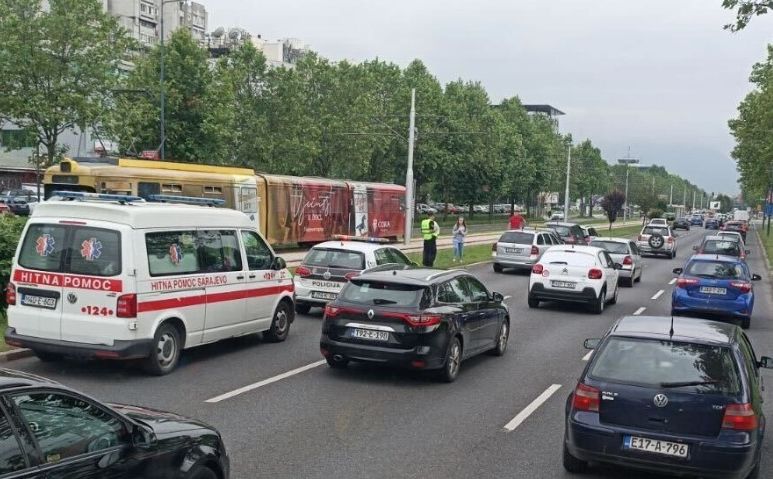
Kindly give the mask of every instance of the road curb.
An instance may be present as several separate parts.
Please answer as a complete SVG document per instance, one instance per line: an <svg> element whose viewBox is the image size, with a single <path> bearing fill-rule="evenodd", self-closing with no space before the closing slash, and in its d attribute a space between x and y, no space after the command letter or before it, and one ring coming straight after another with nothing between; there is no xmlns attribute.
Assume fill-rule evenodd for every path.
<svg viewBox="0 0 773 479"><path fill-rule="evenodd" d="M29 357L35 355L31 349L21 348L16 349L12 349L4 352L0 352L0 362L8 362Z"/></svg>

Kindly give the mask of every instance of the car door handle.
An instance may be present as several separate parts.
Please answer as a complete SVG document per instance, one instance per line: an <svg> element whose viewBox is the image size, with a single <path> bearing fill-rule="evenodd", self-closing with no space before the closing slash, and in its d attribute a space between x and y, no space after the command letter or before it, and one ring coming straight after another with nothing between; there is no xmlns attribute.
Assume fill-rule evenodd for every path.
<svg viewBox="0 0 773 479"><path fill-rule="evenodd" d="M250 276L249 274L249 279L253 279L256 278L256 275L252 274Z"/></svg>
<svg viewBox="0 0 773 479"><path fill-rule="evenodd" d="M242 275L238 276L236 276L236 279L239 280L243 280L244 278L244 276Z"/></svg>
<svg viewBox="0 0 773 479"><path fill-rule="evenodd" d="M480 312L479 314L478 312L478 317L485 317L487 314L484 312Z"/></svg>

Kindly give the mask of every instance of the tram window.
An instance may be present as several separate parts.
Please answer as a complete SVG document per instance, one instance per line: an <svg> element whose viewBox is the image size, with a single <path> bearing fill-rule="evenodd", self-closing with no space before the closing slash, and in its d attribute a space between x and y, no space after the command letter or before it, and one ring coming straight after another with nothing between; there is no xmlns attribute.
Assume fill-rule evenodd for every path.
<svg viewBox="0 0 773 479"><path fill-rule="evenodd" d="M207 194L211 194L222 195L223 191L222 192L222 187L216 186L204 186L204 193Z"/></svg>
<svg viewBox="0 0 773 479"><path fill-rule="evenodd" d="M146 199L150 197L151 195L155 195L160 194L160 186L158 183L140 182L138 184L138 196Z"/></svg>
<svg viewBox="0 0 773 479"><path fill-rule="evenodd" d="M183 189L181 184L162 184L161 187L161 191L165 193L182 193Z"/></svg>

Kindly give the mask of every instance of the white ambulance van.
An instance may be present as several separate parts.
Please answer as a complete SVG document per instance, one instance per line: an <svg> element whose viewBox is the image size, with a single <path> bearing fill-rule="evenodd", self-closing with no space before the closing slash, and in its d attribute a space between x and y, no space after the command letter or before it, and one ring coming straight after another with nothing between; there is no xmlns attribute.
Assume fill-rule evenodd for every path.
<svg viewBox="0 0 773 479"><path fill-rule="evenodd" d="M31 348L42 361L57 360L65 356L104 359L142 359L147 372L159 375L169 373L177 366L182 350L232 337L262 332L269 341L284 341L294 318L293 281L283 259L277 256L243 213L234 210L191 205L152 203L132 196L61 193L63 199L44 202L32 213L18 245L6 297L9 305L6 341L10 345Z"/></svg>

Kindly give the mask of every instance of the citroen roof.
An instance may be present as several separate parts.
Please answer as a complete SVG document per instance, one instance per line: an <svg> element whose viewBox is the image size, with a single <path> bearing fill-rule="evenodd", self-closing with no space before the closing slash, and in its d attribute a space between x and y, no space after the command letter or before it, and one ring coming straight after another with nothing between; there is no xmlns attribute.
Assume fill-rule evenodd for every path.
<svg viewBox="0 0 773 479"><path fill-rule="evenodd" d="M635 337L660 340L665 339L686 342L695 342L707 344L727 345L733 343L737 334L738 327L730 323L719 322L696 318L663 316L625 316L616 322L609 334L615 336ZM670 333L673 325L673 335Z"/></svg>

